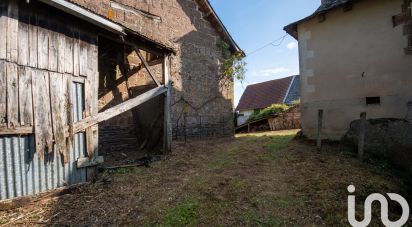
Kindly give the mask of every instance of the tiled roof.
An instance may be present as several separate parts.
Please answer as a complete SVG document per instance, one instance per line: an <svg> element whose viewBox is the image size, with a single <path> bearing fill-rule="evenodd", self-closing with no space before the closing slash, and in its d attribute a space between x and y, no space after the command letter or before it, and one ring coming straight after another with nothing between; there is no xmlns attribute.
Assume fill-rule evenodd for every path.
<svg viewBox="0 0 412 227"><path fill-rule="evenodd" d="M283 102L287 104L291 104L295 101L296 101L300 99L300 76L298 75L296 76L295 76L291 85L288 93L285 99L285 102Z"/></svg>
<svg viewBox="0 0 412 227"><path fill-rule="evenodd" d="M247 86L247 87L240 100L236 110L249 110L265 108L271 106L272 104L276 104L283 103L284 99L289 87L291 82L292 82L293 76L284 78L260 83Z"/></svg>
<svg viewBox="0 0 412 227"><path fill-rule="evenodd" d="M324 0L320 7L314 12L317 13L328 11L334 8L342 5L352 1L353 0Z"/></svg>
<svg viewBox="0 0 412 227"><path fill-rule="evenodd" d="M323 0L323 1L320 7L312 14L311 15L300 20L292 23L284 27L284 30L292 36L297 39L297 25L302 22L307 21L315 17L320 14L325 13L338 7L354 2L356 0Z"/></svg>

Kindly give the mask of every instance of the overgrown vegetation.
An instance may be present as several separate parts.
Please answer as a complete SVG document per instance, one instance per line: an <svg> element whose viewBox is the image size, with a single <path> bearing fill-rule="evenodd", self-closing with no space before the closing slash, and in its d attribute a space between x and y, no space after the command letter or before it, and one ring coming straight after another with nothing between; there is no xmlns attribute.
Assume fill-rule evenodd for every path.
<svg viewBox="0 0 412 227"><path fill-rule="evenodd" d="M149 169L144 167L119 171L106 172L96 181L72 193L53 199L48 198L11 211L0 211L0 225L13 226L31 226L35 225L58 226L258 226L348 226L347 215L347 187L350 183L356 186L357 206L357 216L363 217L364 213L362 208L365 198L372 193L385 193L392 192L407 196L411 194L407 186L399 176L388 167L374 162L361 162L342 145L325 142L320 153L315 145L302 139L293 139L298 130L283 131L246 134L237 135L235 139L223 139L211 141L195 141L184 143L174 142L173 153L162 161L151 164ZM389 219L397 220L402 210L395 207L389 209ZM372 226L381 226L379 209L374 209Z"/></svg>
<svg viewBox="0 0 412 227"><path fill-rule="evenodd" d="M190 198L191 199L187 199L181 203L174 207L169 208L166 213L165 217L163 221L162 226L195 226L197 223L197 214L198 216L197 210L199 206L198 201L194 199Z"/></svg>
<svg viewBox="0 0 412 227"><path fill-rule="evenodd" d="M217 46L221 48L224 60L222 64L221 69L222 76L226 79L231 81L236 79L242 82L245 78L246 68L245 70L246 62L244 61L244 57L243 53L238 52L233 54L230 50L230 45L224 41L223 40L219 40L217 44Z"/></svg>
<svg viewBox="0 0 412 227"><path fill-rule="evenodd" d="M274 104L274 105L258 111L256 111L248 118L247 122L250 122L258 120L262 118L268 117L268 116L286 111L287 110L292 107L290 105L282 104Z"/></svg>

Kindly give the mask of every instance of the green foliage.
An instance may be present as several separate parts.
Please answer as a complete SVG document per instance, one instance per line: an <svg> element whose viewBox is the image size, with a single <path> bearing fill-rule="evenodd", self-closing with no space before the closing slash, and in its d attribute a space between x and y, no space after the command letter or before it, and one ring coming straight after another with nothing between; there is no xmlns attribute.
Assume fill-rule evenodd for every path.
<svg viewBox="0 0 412 227"><path fill-rule="evenodd" d="M247 122L250 122L264 118L271 115L286 111L287 110L291 107L291 106L284 104L275 104L262 110L254 111L254 113L248 118Z"/></svg>
<svg viewBox="0 0 412 227"><path fill-rule="evenodd" d="M217 46L221 48L224 60L221 67L221 72L224 78L232 80L236 79L242 82L243 81L245 77L246 69L245 70L246 63L244 60L244 56L242 53L238 53L232 54L230 50L230 45L223 41L224 40L219 40L217 44Z"/></svg>
<svg viewBox="0 0 412 227"><path fill-rule="evenodd" d="M295 135L282 135L284 136L278 135L280 136L275 136L271 137L271 142L269 145L269 151L265 157L266 160L270 160L274 161L277 159L277 155L278 151L279 151L287 147L288 147L289 143L293 140L294 136Z"/></svg>
<svg viewBox="0 0 412 227"><path fill-rule="evenodd" d="M292 105L293 106L301 104L300 103L300 99L296 99L298 100L295 100L291 103Z"/></svg>
<svg viewBox="0 0 412 227"><path fill-rule="evenodd" d="M193 199L186 199L186 200L174 207L167 210L163 225L164 226L194 226L197 224L198 212L199 204L197 200Z"/></svg>

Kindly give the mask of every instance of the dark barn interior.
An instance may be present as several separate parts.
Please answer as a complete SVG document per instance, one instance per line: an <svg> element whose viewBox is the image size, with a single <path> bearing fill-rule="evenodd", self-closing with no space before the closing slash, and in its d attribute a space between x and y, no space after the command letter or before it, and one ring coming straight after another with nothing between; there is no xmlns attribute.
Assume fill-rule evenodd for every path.
<svg viewBox="0 0 412 227"><path fill-rule="evenodd" d="M152 52L140 50L141 56L137 53L136 48L112 39L100 36L99 41L99 111L102 112L123 102L136 97L156 87L156 80L163 85L163 56ZM164 108L165 98L161 95L145 103L115 117L103 122L99 126L99 154L105 156L106 165L115 164L119 164L132 163L139 159L160 153L163 148L164 118ZM141 57L145 60L150 71L150 73L142 61Z"/></svg>

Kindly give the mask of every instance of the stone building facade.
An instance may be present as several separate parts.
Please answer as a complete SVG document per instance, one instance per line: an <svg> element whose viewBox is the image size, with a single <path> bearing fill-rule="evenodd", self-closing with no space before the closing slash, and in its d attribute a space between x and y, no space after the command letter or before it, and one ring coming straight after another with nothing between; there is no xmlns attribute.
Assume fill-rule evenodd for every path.
<svg viewBox="0 0 412 227"><path fill-rule="evenodd" d="M221 78L220 65L223 60L222 49L217 45L221 39L230 45L232 53L241 52L211 7L207 0L120 0L114 1L70 0L71 2L86 8L135 32L146 39L152 40L173 49L176 53L171 58L171 79L173 83L172 101L172 120L174 139L192 138L208 138L218 136L233 136L233 101L234 97L233 86L233 81ZM139 145L132 142L138 130L132 123L133 119L132 110L107 122L100 125L100 142L104 147L119 148L126 146L135 147ZM142 71L128 78L122 83L116 83L116 89L110 88L111 92L100 92L99 106L102 110L128 99L132 96L127 88L147 80L147 72ZM157 124L153 123L142 127L150 127L155 130ZM161 68L152 67L153 72L159 72ZM133 58L132 53L126 57L123 52L123 57ZM115 73L116 77L122 77L121 73ZM100 88L104 87L101 76L101 83ZM123 58L120 55L113 58ZM160 77L160 73L155 74ZM108 144L103 143L108 140Z"/></svg>

